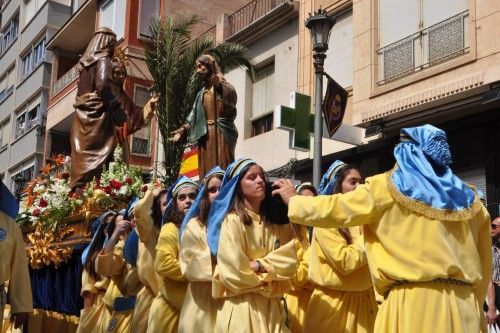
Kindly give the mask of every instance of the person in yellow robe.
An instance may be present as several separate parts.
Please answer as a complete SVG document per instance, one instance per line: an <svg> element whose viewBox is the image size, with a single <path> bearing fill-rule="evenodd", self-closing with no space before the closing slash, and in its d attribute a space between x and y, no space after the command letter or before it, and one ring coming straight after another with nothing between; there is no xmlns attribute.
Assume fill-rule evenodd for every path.
<svg viewBox="0 0 500 333"><path fill-rule="evenodd" d="M113 211L108 211L100 216L92 225L94 231L92 240L82 254L82 263L84 268L82 274L82 284L81 295L84 300L84 308L81 310L79 324L76 332L81 333L90 332L94 333L105 332L110 319L112 309L104 303L103 298L109 285L109 279L96 273L95 266L95 261L104 244L105 238L105 230L115 215Z"/></svg>
<svg viewBox="0 0 500 333"><path fill-rule="evenodd" d="M134 241L130 241L130 256L126 255L127 262L137 268L138 277L142 284L142 289L138 292L131 324L131 332L147 332L150 310L154 298L158 295L160 286L160 279L155 270L154 261L156 254L156 247L161 226L161 218L166 206L166 192L156 188L147 191L142 199L133 201L129 206L127 219L136 227L132 231L137 237Z"/></svg>
<svg viewBox="0 0 500 333"><path fill-rule="evenodd" d="M184 218L181 228L181 248L179 257L181 272L188 281L187 292L181 309L178 333L202 332L210 333L214 331L216 314L218 309L218 301L212 297L212 259L207 241L207 220L210 206L219 192L224 172L219 166L208 171L201 185L197 198Z"/></svg>
<svg viewBox="0 0 500 333"><path fill-rule="evenodd" d="M348 193L309 198L296 195L291 181L282 179L275 182L273 194L278 195L288 204L290 220L297 223L319 227L347 227L363 225L363 235L368 261L376 289L385 299L381 305L375 323L374 332L408 333L417 332L461 333L472 332L487 332L482 306L485 297L491 271L491 241L489 231L489 215L475 191L454 175L450 167L451 155L444 131L429 125L402 129L401 143L396 146L394 153L397 163L392 171L368 178L365 183Z"/></svg>
<svg viewBox="0 0 500 333"><path fill-rule="evenodd" d="M286 315L282 300L283 294L291 289L290 279L294 276L296 269L296 256L297 246L291 224L284 221L275 221L268 218L270 212L266 211L264 201L266 197L264 171L251 159L241 159L230 164L226 172L220 192L210 208L208 231L208 241L212 255L217 255L217 263L213 278L213 296L224 300L217 314L215 332L242 332L246 333L289 332L285 324Z"/></svg>
<svg viewBox="0 0 500 333"><path fill-rule="evenodd" d="M309 261L309 277L317 286L311 297L305 320L305 331L310 332L369 333L373 332L378 306L376 302L370 273L364 249L363 238L360 232L360 227L352 227L350 228L315 228L313 235ZM335 161L324 175L320 184L319 191L320 195L329 195L337 193L345 193L355 190L362 180L360 173L357 169L340 161Z"/></svg>
<svg viewBox="0 0 500 333"><path fill-rule="evenodd" d="M304 332L304 322L306 317L306 313L311 296L315 286L309 279L308 275L310 250L309 233L306 226L297 224L293 224L296 236L300 242L300 246L297 252L297 270L295 276L291 279L292 289L284 295L288 314L288 323L291 333L300 333ZM309 181L296 186L296 190L299 195L316 196L318 191Z"/></svg>
<svg viewBox="0 0 500 333"><path fill-rule="evenodd" d="M187 285L180 269L179 256L180 247L179 240L179 230L184 216L190 208L196 197L198 189L198 184L187 177L180 177L169 189L167 195L167 207L163 219L165 223L161 228L156 250L155 269L161 279L159 295L154 299L150 310L150 314L148 322L148 332L154 333L159 332L177 332L178 328L180 312L185 296Z"/></svg>
<svg viewBox="0 0 500 333"><path fill-rule="evenodd" d="M3 325L4 306L8 303L10 306L10 321L16 329L21 327L27 319L29 313L33 312L32 297L30 280L28 270L28 265L22 233L19 227L14 221L19 209L18 202L2 182L0 185L0 329Z"/></svg>
<svg viewBox="0 0 500 333"><path fill-rule="evenodd" d="M124 253L125 241L128 237L132 228L130 221L124 219L125 210L116 215L110 223L110 227L107 231L109 238L104 247L97 257L95 264L96 273L109 278L110 282L102 301L113 311L106 327L106 332L115 333L126 333L131 332L131 324L135 307L136 297L142 286L138 276L137 267L134 267L125 260Z"/></svg>

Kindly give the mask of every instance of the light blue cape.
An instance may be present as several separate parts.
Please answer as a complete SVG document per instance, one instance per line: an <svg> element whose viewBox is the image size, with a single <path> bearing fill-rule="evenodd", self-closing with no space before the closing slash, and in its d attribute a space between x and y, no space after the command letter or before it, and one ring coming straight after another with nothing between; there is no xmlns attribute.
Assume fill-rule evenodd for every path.
<svg viewBox="0 0 500 333"><path fill-rule="evenodd" d="M105 222L106 218L115 213L112 211L107 211L97 218L92 224L92 228L91 232L93 237L91 241L82 253L81 258L82 265L85 265L90 249L96 241L96 238L99 233L102 233L105 225L104 220Z"/></svg>
<svg viewBox="0 0 500 333"><path fill-rule="evenodd" d="M195 201L192 205L189 210L186 214L183 220L180 230L180 239L182 239L182 235L188 222L194 217L198 216L200 211L200 205L201 201L204 196L207 189L208 181L212 176L216 175L220 175L220 176L224 175L224 170L218 166L216 166L207 172L199 190L198 194Z"/></svg>
<svg viewBox="0 0 500 333"><path fill-rule="evenodd" d="M347 164L339 160L335 160L331 165L327 171L322 177L319 187L319 191L318 191L320 195L329 195L333 194L333 189L335 184L337 180L338 173L341 168L347 165Z"/></svg>
<svg viewBox="0 0 500 333"><path fill-rule="evenodd" d="M452 162L450 149L444 131L431 125L425 125L418 127L401 129L401 142L395 147L394 154L397 165L391 176L391 180L398 191L405 196L436 209L457 211L470 208L474 202L475 192L470 188L454 174L449 166Z"/></svg>
<svg viewBox="0 0 500 333"><path fill-rule="evenodd" d="M250 165L256 164L256 162L247 158L243 158L235 161L228 166L223 179L219 193L212 204L209 212L208 219L207 241L211 252L215 257L217 254L221 226L224 219L232 204L235 192L240 179L241 171Z"/></svg>

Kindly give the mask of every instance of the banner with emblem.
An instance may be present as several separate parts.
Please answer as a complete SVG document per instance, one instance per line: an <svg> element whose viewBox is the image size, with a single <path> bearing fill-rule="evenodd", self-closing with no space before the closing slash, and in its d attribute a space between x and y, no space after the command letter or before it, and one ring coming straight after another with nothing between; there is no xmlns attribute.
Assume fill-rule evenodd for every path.
<svg viewBox="0 0 500 333"><path fill-rule="evenodd" d="M326 73L325 74L328 80L326 92L325 97L322 104L322 109L328 131L329 136L332 137L338 129L341 126L347 104L348 92L342 87L332 78Z"/></svg>

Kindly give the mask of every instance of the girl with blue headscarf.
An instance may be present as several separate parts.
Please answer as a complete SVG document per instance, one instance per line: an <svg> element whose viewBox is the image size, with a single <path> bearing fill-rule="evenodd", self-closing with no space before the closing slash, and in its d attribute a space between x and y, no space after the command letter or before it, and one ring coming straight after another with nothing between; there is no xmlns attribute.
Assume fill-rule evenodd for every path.
<svg viewBox="0 0 500 333"><path fill-rule="evenodd" d="M213 332L218 305L217 301L212 296L212 259L207 242L207 231L208 215L211 204L219 192L224 172L221 168L217 166L209 171L205 176L196 200L184 218L181 228L181 249L179 257L182 274L188 281L188 287L180 315L179 328L178 333L203 332Z"/></svg>
<svg viewBox="0 0 500 333"><path fill-rule="evenodd" d="M110 283L110 279L100 275L96 272L95 261L105 242L106 234L106 228L113 218L116 213L109 211L103 214L92 223L92 232L93 238L82 254L82 263L83 267L81 295L84 300L84 307L81 311L79 324L76 332L80 333L91 332L105 332L109 321L111 317L112 307L108 307L103 300L103 298Z"/></svg>
<svg viewBox="0 0 500 333"><path fill-rule="evenodd" d="M160 292L151 305L147 332L155 333L158 332L177 332L180 312L186 291L187 284L180 270L179 255L180 248L179 239L179 230L184 216L190 208L196 197L198 190L198 184L187 177L183 176L170 186L166 199L167 205L163 219L164 224L161 228L156 248L155 269L160 278Z"/></svg>
<svg viewBox="0 0 500 333"><path fill-rule="evenodd" d="M376 301L363 243L364 242L360 227L341 228L315 228L310 249L309 266L309 278L317 286L312 294L305 317L304 331L309 332L368 333L372 332L378 308ZM357 169L340 161L335 161L323 176L319 189L320 195L329 195L354 191L361 182L362 178Z"/></svg>
<svg viewBox="0 0 500 333"><path fill-rule="evenodd" d="M485 298L492 266L491 253L490 222L488 213L475 190L459 179L450 168L451 156L445 132L431 125L402 129L400 142L393 151L397 162L393 170L366 179L366 183L347 193L307 198L295 195L291 181L281 179L275 183L275 194L279 194L289 206L288 216L292 222L320 227L349 227L363 225L364 245L376 291L385 298L379 309L374 327L374 332L414 333L427 332L454 333L487 332L485 318L481 305Z"/></svg>
<svg viewBox="0 0 500 333"><path fill-rule="evenodd" d="M110 278L111 281L103 298L104 303L111 309L112 314L106 326L105 332L131 332L134 311L136 303L136 296L143 286L139 279L137 266L133 265L126 260L126 243L133 227L131 222L125 218L128 212L124 209L114 216L106 230L108 239L103 248L98 255L95 262L96 272L101 275Z"/></svg>
<svg viewBox="0 0 500 333"><path fill-rule="evenodd" d="M217 255L217 263L213 278L213 296L224 300L217 314L215 332L257 332L261 333L286 331L285 321L286 317L284 306L281 300L283 294L291 288L290 281L296 270L296 243L291 225L282 221L272 221L268 219L269 212L265 211L263 203L266 195L264 170L251 159L241 159L232 163L226 171L221 190L210 208L208 242L212 253Z"/></svg>

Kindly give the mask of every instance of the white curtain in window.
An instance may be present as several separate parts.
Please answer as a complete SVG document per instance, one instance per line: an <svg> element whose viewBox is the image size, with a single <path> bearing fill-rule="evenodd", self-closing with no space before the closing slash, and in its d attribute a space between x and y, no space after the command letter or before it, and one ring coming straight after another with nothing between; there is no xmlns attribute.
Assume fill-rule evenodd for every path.
<svg viewBox="0 0 500 333"><path fill-rule="evenodd" d="M252 101L252 119L254 119L262 116L273 111L275 105L274 92L274 72L275 68L274 63L271 65L269 65L257 71L257 81L253 84Z"/></svg>
<svg viewBox="0 0 500 333"><path fill-rule="evenodd" d="M420 11L420 0L379 0L379 45L381 48L419 31ZM433 0L439 2L440 0Z"/></svg>
<svg viewBox="0 0 500 333"><path fill-rule="evenodd" d="M423 3L423 27L426 28L434 24L438 23L458 14L468 9L468 0L438 0L440 1L432 0L421 0Z"/></svg>
<svg viewBox="0 0 500 333"><path fill-rule="evenodd" d="M158 17L159 13L159 6L160 8L159 0L140 0L140 12L139 25L140 23L139 32L141 35L150 36L150 30L149 28L151 23L154 19Z"/></svg>
<svg viewBox="0 0 500 333"><path fill-rule="evenodd" d="M99 22L101 27L108 27L112 29L114 29L113 24L114 26L114 14L115 0L110 0L108 1L103 3L100 8L100 18Z"/></svg>
<svg viewBox="0 0 500 333"><path fill-rule="evenodd" d="M325 72L334 78L339 84L345 88L352 86L353 82L353 30L352 11L338 19L332 30L329 41L329 47L325 61Z"/></svg>

